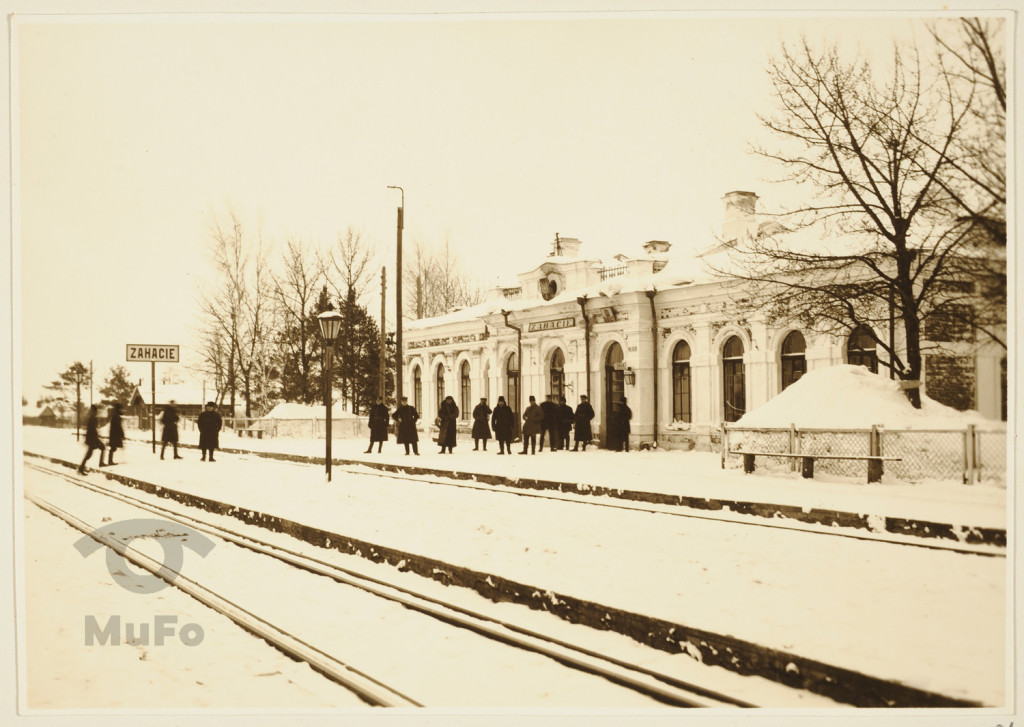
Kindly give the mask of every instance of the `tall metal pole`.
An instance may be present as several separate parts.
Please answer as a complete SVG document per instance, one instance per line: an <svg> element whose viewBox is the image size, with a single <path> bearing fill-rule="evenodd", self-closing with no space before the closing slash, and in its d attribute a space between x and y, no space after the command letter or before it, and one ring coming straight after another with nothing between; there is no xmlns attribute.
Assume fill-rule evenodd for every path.
<svg viewBox="0 0 1024 727"><path fill-rule="evenodd" d="M332 340L327 342L326 348L326 375L325 379L326 417L326 468L327 482L331 481L332 437L332 362L332 352L334 341Z"/></svg>
<svg viewBox="0 0 1024 727"><path fill-rule="evenodd" d="M155 360L151 364L151 427L152 451L155 455L155 409L156 405L155 392Z"/></svg>
<svg viewBox="0 0 1024 727"><path fill-rule="evenodd" d="M379 395L382 400L386 402L386 326L385 322L386 306L386 268L382 267L381 274L381 315L380 319L381 323L379 346L380 351L379 374Z"/></svg>
<svg viewBox="0 0 1024 727"><path fill-rule="evenodd" d="M403 355L402 326L403 315L402 304L402 238L404 223L404 191L403 187L389 185L388 189L398 189L401 193L401 205L397 211L397 238L396 261L396 350L395 354L396 372L396 402L400 402L403 395L403 369L402 365Z"/></svg>

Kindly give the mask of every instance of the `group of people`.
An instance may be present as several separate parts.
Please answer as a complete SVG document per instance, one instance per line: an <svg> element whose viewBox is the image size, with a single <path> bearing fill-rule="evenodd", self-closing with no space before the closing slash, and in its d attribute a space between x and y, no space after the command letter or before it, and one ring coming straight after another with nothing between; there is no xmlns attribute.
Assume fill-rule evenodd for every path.
<svg viewBox="0 0 1024 727"><path fill-rule="evenodd" d="M543 451L546 436L551 451L568 451L572 432L576 431L572 451L584 451L593 438L591 422L596 414L586 395L582 395L575 411L568 405L565 397L549 395L539 405L534 396L529 396L529 404L523 412L522 440L524 448L518 454L536 454L539 436L539 450ZM405 446L405 454L419 454L416 422L421 417L405 396L400 399L400 405L392 415L380 397L369 410L370 443L365 453L371 453L375 443L379 453L388 437L390 421L395 421L396 442ZM474 441L474 451L486 450L492 432L499 445L499 455L511 454L515 431L516 415L503 396L499 396L493 411L484 397L474 408L471 435ZM460 410L452 396L446 396L440 404L435 422L438 429L437 443L441 453L452 453L456 443L457 426ZM613 409L612 424L614 440L628 451L631 411L623 398Z"/></svg>
<svg viewBox="0 0 1024 727"><path fill-rule="evenodd" d="M100 450L99 467L114 465L113 457L116 450L123 447L124 435L122 420L122 405L116 401L110 409L109 433L108 437L109 453L104 463L105 446L99 434L98 409L97 405L91 405L87 419L85 441L87 451L78 469L79 474L84 474L86 464L95 450ZM197 425L200 433L199 446L202 453L202 461L214 462L214 451L219 448L219 432L223 426L222 418L216 410L215 402L207 402L204 410L197 418ZM167 446L172 445L173 459L184 459L178 453L178 422L180 418L172 400L161 412L161 422L162 426L160 460L164 459Z"/></svg>

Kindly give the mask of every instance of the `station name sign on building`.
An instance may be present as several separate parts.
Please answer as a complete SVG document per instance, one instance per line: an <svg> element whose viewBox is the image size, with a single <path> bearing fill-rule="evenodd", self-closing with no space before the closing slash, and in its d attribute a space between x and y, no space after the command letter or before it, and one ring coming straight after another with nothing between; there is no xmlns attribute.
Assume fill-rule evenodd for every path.
<svg viewBox="0 0 1024 727"><path fill-rule="evenodd" d="M179 362L179 345L144 345L128 344L126 347L126 357L128 362Z"/></svg>
<svg viewBox="0 0 1024 727"><path fill-rule="evenodd" d="M528 328L528 332L533 332L575 327L575 317L564 318L533 322L529 323Z"/></svg>

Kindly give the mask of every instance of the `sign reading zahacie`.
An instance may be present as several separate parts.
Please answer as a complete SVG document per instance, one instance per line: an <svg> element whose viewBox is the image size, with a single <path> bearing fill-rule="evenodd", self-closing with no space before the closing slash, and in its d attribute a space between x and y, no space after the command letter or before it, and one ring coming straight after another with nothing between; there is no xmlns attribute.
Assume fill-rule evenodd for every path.
<svg viewBox="0 0 1024 727"><path fill-rule="evenodd" d="M126 346L127 352L127 361L132 362L179 362L179 345L141 345L129 344Z"/></svg>

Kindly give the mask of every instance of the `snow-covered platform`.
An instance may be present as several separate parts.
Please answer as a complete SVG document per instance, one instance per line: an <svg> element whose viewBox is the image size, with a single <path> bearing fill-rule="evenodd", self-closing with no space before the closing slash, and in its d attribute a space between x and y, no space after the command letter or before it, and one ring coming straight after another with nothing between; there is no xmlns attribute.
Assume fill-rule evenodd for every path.
<svg viewBox="0 0 1024 727"><path fill-rule="evenodd" d="M328 485L319 466L282 461L271 453L315 461L323 442L238 439L224 433L222 444L246 453L221 455L215 464L200 462L196 451L185 449L186 461L160 461L145 443L134 441L117 458L125 463L105 472L181 494L181 500L311 541L332 535L331 546L475 590L497 600L509 600L690 653L695 657L785 681L826 687L837 678L879 706L920 689L921 707L934 695L989 705L1002 703L1005 643L1006 560L835 538L803 544L770 528L731 529L656 515L503 495L496 501L493 491L436 486L427 475L406 475L398 480L367 477L340 466ZM826 482L723 471L716 456L693 453L544 452L535 456L500 456L461 445L454 455L438 454L430 442L421 442L422 456L406 456L391 442L382 454L362 454L366 442L335 441L334 453L339 459L464 472L519 481L566 482L582 486L855 513L1006 530L1005 490L984 487ZM81 447L67 431L26 428L25 450L72 461L81 457ZM595 495L588 500L612 502L614 498ZM1000 547L974 546L997 555Z"/></svg>

